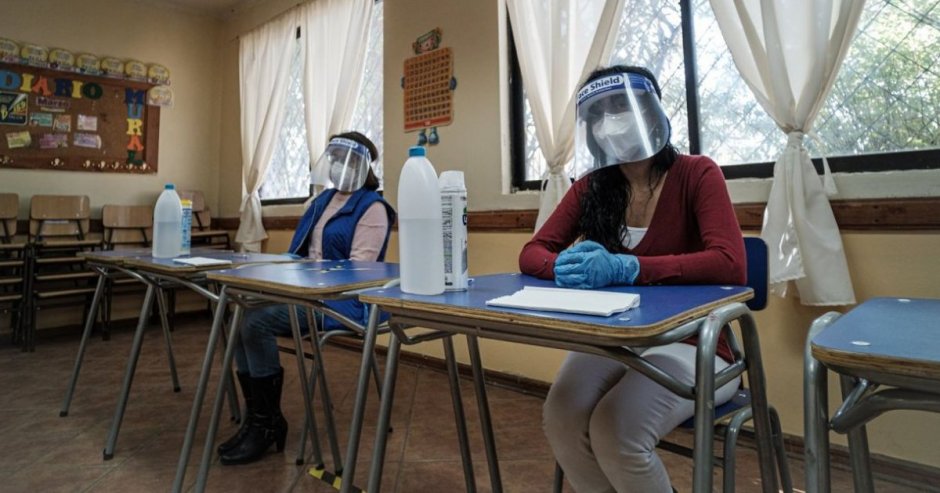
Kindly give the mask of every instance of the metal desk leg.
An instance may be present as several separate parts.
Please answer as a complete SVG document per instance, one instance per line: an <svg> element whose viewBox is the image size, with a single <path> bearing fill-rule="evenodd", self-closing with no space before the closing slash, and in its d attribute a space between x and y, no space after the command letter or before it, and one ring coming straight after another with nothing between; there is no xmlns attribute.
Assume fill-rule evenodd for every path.
<svg viewBox="0 0 940 493"><path fill-rule="evenodd" d="M740 307L745 312L737 317L741 330L745 354L747 370L747 378L751 393L751 403L761 477L763 493L774 493L778 492L773 444L773 435L766 392L766 385L756 324L751 313L742 305L731 305ZM714 343L717 344L719 330L723 323L716 327L714 334ZM713 430L711 420L703 427ZM706 325L712 322L713 317L709 316Z"/></svg>
<svg viewBox="0 0 940 493"><path fill-rule="evenodd" d="M693 492L698 493L712 492L713 456L714 430L714 400L715 388L714 375L715 371L714 359L720 328L711 323L713 317L709 314L709 319L700 330L696 356L695 395L694 461L693 468Z"/></svg>
<svg viewBox="0 0 940 493"><path fill-rule="evenodd" d="M870 470L870 460L866 426L862 425L854 428L847 433L851 466L853 474L854 491L857 493L874 493L873 481ZM851 376L840 375L840 381L843 399L845 399L853 389L855 381Z"/></svg>
<svg viewBox="0 0 940 493"><path fill-rule="evenodd" d="M134 336L121 391L103 454L104 460L110 460L113 456L116 443L126 406L140 352L149 314L152 306L156 288L152 283L148 283L136 330Z"/></svg>
<svg viewBox="0 0 940 493"><path fill-rule="evenodd" d="M808 493L829 493L831 487L829 463L828 391L827 369L812 356L811 342L814 337L838 318L842 314L830 312L814 320L807 336L804 353L804 412L805 446L804 452L806 489Z"/></svg>
<svg viewBox="0 0 940 493"><path fill-rule="evenodd" d="M387 434L379 431L388 429L398 369L398 359L401 343L395 334L391 334L386 358L386 373L382 387L381 400L377 425L377 430L367 490L370 493L376 493L380 490L382 473L387 442ZM347 473L347 478L352 479L352 475Z"/></svg>
<svg viewBox="0 0 940 493"><path fill-rule="evenodd" d="M206 351L196 391L184 440L172 489L172 493L181 493L187 467L195 434L211 371L216 347L222 327L227 301L227 294L224 286L220 293L213 320L207 344ZM238 321L232 320L233 327ZM234 398L233 393L229 393L230 398Z"/></svg>
<svg viewBox="0 0 940 493"><path fill-rule="evenodd" d="M59 415L63 417L67 416L69 411L70 405L77 383L82 364L87 342L90 337L93 327L101 297L106 281L106 273L99 269L98 280L86 321L83 333L70 380L62 406Z"/></svg>
<svg viewBox="0 0 940 493"><path fill-rule="evenodd" d="M310 342L314 359L311 371L310 390L309 394L312 402L315 388L318 383L322 388L322 396L328 441L330 446L336 475L341 475L343 471L342 457L338 443L332 403L325 373L325 366L318 336L318 327L311 308L305 309L310 333ZM302 346L300 346L298 353L302 354Z"/></svg>
<svg viewBox="0 0 940 493"><path fill-rule="evenodd" d="M172 342L167 315L167 302L165 292L162 288L157 288L157 293L158 309L161 320L161 324L166 346L168 362L170 369L174 392L180 392L181 388L179 382L172 345Z"/></svg>
<svg viewBox="0 0 940 493"><path fill-rule="evenodd" d="M496 493L502 493L501 478L492 425L486 393L484 373L481 361L478 338L469 334L467 337L470 360L474 378L474 382L481 422L492 491Z"/></svg>
<svg viewBox="0 0 940 493"><path fill-rule="evenodd" d="M243 308L236 304L233 315L226 348L223 358L222 367L223 372L218 385L206 437L199 470L194 491L202 493L205 489L209 468L214 450L214 442L226 390L224 385L225 373L231 366L235 348L239 338L239 331ZM224 304L220 303L218 310L224 310ZM191 422L190 426L195 426L196 422ZM211 357L208 362L211 367ZM180 463L185 469L185 463ZM208 347L214 347L211 343ZM207 357L209 351L207 348Z"/></svg>
<svg viewBox="0 0 940 493"><path fill-rule="evenodd" d="M368 390L370 367L375 369L375 362L373 353L377 334L377 324L379 309L373 305L371 308L364 336L362 351L362 356L350 426L346 455L343 468L344 476L341 486L340 493L351 493L353 485L358 450ZM376 434L380 433L381 428L377 428Z"/></svg>
<svg viewBox="0 0 940 493"><path fill-rule="evenodd" d="M316 419L314 414L308 378L305 367L302 340L295 306L289 304L288 308L290 323L294 340L298 372L304 403L306 415L306 422L309 423L313 448L315 467L322 468L323 466L322 454L320 448L318 431Z"/></svg>
<svg viewBox="0 0 940 493"><path fill-rule="evenodd" d="M466 426L466 421L461 396L459 378L454 352L452 336L442 338L447 368L458 438L458 443L461 454L464 471L465 483L468 493L476 492L475 479L472 463L472 457L470 453L469 442Z"/></svg>

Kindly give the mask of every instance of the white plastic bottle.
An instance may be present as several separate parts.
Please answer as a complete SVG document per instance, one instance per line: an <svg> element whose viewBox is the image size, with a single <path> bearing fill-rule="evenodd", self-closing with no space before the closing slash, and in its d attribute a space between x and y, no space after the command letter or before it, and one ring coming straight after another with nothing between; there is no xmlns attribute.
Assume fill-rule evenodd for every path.
<svg viewBox="0 0 940 493"><path fill-rule="evenodd" d="M156 258L172 258L180 255L182 234L181 232L182 210L180 199L173 184L166 184L164 190L159 197L154 208L152 256Z"/></svg>
<svg viewBox="0 0 940 493"><path fill-rule="evenodd" d="M439 177L442 208L442 218L444 261L445 290L450 291L466 290L468 286L467 235L467 192L462 171L443 171Z"/></svg>
<svg viewBox="0 0 940 493"><path fill-rule="evenodd" d="M187 199L181 199L182 216L181 217L181 242L180 255L190 255L191 251L191 239L192 217L192 201Z"/></svg>
<svg viewBox="0 0 940 493"><path fill-rule="evenodd" d="M399 255L400 259L401 291L408 293L426 295L441 294L444 290L444 258L443 253L441 204L439 186L437 175L422 146L414 146L409 149L409 157L401 172L398 190Z"/></svg>

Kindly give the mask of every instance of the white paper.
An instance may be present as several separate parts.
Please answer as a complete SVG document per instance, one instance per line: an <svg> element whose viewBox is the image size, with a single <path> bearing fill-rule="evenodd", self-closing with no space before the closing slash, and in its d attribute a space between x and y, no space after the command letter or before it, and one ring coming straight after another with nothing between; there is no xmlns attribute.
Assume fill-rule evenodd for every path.
<svg viewBox="0 0 940 493"><path fill-rule="evenodd" d="M524 309L573 313L603 316L609 316L639 306L641 296L637 294L600 291L557 288L548 288L527 286L513 294L496 298L486 301L486 305Z"/></svg>
<svg viewBox="0 0 940 493"><path fill-rule="evenodd" d="M173 259L174 262L198 267L209 266L228 265L232 263L231 260L209 258L203 257L182 257Z"/></svg>

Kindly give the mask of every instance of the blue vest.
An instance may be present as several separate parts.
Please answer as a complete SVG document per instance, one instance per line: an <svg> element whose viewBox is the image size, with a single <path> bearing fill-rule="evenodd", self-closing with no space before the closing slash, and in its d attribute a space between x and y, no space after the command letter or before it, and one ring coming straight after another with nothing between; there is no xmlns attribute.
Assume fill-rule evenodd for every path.
<svg viewBox="0 0 940 493"><path fill-rule="evenodd" d="M391 229L396 217L394 209L375 191L362 188L352 194L344 206L324 224L322 239L323 260L344 260L350 257L353 239L359 220L374 203L379 202L384 206L388 217L389 226L377 259L379 262L384 260ZM325 209L335 194L336 189L329 189L320 194L310 205L302 217L290 244L289 253L302 257L307 257L312 230L319 221ZM326 301L327 306L364 325L368 319L368 311L366 306L357 300ZM338 321L326 316L321 327L327 330L344 328Z"/></svg>

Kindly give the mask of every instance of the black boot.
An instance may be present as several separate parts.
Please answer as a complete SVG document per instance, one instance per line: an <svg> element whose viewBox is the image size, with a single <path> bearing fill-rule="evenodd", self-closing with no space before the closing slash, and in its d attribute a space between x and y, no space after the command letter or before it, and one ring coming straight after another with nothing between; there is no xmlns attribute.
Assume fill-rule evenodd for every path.
<svg viewBox="0 0 940 493"><path fill-rule="evenodd" d="M217 447L217 452L221 455L236 447L247 435L250 423L257 411L257 400L254 396L249 373L236 372L238 382L245 400L245 410L240 427L236 434L231 437Z"/></svg>
<svg viewBox="0 0 940 493"><path fill-rule="evenodd" d="M256 410L252 415L245 436L235 447L220 455L221 463L225 465L244 464L259 460L273 443L279 452L283 451L287 432L287 423L280 411L280 403L283 380L283 368L277 374L265 377L255 378L250 378L251 391L256 404Z"/></svg>

